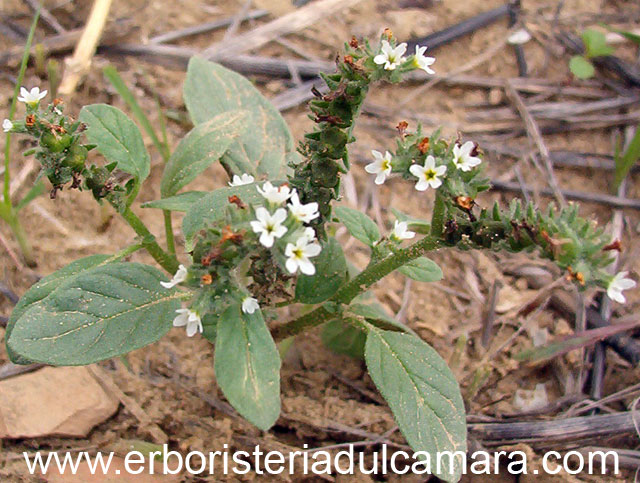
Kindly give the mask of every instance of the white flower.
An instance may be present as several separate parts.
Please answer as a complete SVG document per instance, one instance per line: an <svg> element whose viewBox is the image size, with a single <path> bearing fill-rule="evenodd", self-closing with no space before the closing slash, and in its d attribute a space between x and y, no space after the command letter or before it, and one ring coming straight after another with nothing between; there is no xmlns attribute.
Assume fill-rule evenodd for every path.
<svg viewBox="0 0 640 483"><path fill-rule="evenodd" d="M512 34L508 37L507 42L512 45L519 45L524 44L531 40L531 36L529 32L525 29L519 29Z"/></svg>
<svg viewBox="0 0 640 483"><path fill-rule="evenodd" d="M318 209L318 203L314 202L306 204L301 204L299 198L298 194L294 188L288 206L292 216L302 223L308 223L316 218L320 216Z"/></svg>
<svg viewBox="0 0 640 483"><path fill-rule="evenodd" d="M435 166L435 158L430 155L427 158L424 166L420 166L419 164L415 164L410 167L410 172L419 179L415 187L419 191L425 191L429 186L436 190L443 182L438 178L444 175L446 171L446 166Z"/></svg>
<svg viewBox="0 0 640 483"><path fill-rule="evenodd" d="M25 87L21 87L20 91L20 95L17 100L31 105L36 104L47 95L47 90L40 92L39 87L35 87L28 91Z"/></svg>
<svg viewBox="0 0 640 483"><path fill-rule="evenodd" d="M278 208L272 216L267 209L263 207L259 207L256 211L256 220L250 222L252 228L255 233L261 233L259 240L262 245L268 248L272 247L276 238L280 238L287 232L287 228L281 224L287 219L287 211L283 208Z"/></svg>
<svg viewBox="0 0 640 483"><path fill-rule="evenodd" d="M427 49L426 45L422 47L417 45L416 46L415 51L414 63L417 67L432 75L436 73L430 67L435 61L435 57L429 57L424 55L424 53Z"/></svg>
<svg viewBox="0 0 640 483"><path fill-rule="evenodd" d="M259 305L258 300L252 297L248 296L247 295L242 302L242 312L249 314L253 314L255 311L260 309Z"/></svg>
<svg viewBox="0 0 640 483"><path fill-rule="evenodd" d="M5 133L10 131L13 127L13 123L8 119L4 119L2 126L3 130Z"/></svg>
<svg viewBox="0 0 640 483"><path fill-rule="evenodd" d="M383 184L387 176L391 175L392 167L392 155L386 150L384 157L379 151L371 150L374 157L374 162L365 166L365 171L372 174L376 174L375 183L379 185Z"/></svg>
<svg viewBox="0 0 640 483"><path fill-rule="evenodd" d="M257 189L261 195L270 202L277 204L287 201L291 195L291 191L288 185L283 185L279 187L274 187L271 183L267 181L263 185L261 190L259 186Z"/></svg>
<svg viewBox="0 0 640 483"><path fill-rule="evenodd" d="M405 54L407 47L407 43L402 43L393 49L387 40L382 40L381 53L374 57L374 62L379 65L384 65L384 70L395 70L397 66L401 65L405 60L403 56Z"/></svg>
<svg viewBox="0 0 640 483"><path fill-rule="evenodd" d="M296 244L288 243L285 249L285 256L288 257L285 266L290 273L294 273L299 269L303 274L310 275L315 274L315 267L308 258L317 256L321 251L321 246L317 243L310 241L306 234L297 239Z"/></svg>
<svg viewBox="0 0 640 483"><path fill-rule="evenodd" d="M233 177L232 181L228 183L230 185L229 186L233 187L240 186L248 184L253 183L255 179L252 175L245 173L244 172L241 176L235 175Z"/></svg>
<svg viewBox="0 0 640 483"><path fill-rule="evenodd" d="M630 289L636 287L636 282L630 278L626 278L628 271L618 272L610 282L607 289L607 294L609 298L620 303L625 303L626 299L622 293L622 291Z"/></svg>
<svg viewBox="0 0 640 483"><path fill-rule="evenodd" d="M407 239L411 239L415 237L415 232L409 231L407 222L401 221L396 220L394 226L393 230L391 234L391 238L399 241Z"/></svg>
<svg viewBox="0 0 640 483"><path fill-rule="evenodd" d="M316 234L315 230L311 227L306 227L302 236L306 237L309 242L315 241L316 239Z"/></svg>
<svg viewBox="0 0 640 483"><path fill-rule="evenodd" d="M175 310L179 315L174 318L173 323L173 327L179 327L186 326L186 333L188 337L192 337L198 330L201 334L203 331L203 327L200 316L195 312L188 309L182 308Z"/></svg>
<svg viewBox="0 0 640 483"><path fill-rule="evenodd" d="M471 155L471 153L474 149L474 143L470 141L466 141L461 147L457 144L454 146L453 151L454 157L453 161L457 168L465 172L470 171L474 167L481 164L481 159L477 157Z"/></svg>
<svg viewBox="0 0 640 483"><path fill-rule="evenodd" d="M181 264L176 272L173 277L171 281L167 282L159 282L163 287L169 289L185 281L187 277L187 270L185 266Z"/></svg>

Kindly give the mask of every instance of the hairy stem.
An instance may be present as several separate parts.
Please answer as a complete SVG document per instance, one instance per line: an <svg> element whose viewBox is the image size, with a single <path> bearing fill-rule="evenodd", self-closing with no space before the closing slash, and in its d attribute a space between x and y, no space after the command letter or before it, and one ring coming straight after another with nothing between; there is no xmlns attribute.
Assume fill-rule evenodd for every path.
<svg viewBox="0 0 640 483"><path fill-rule="evenodd" d="M178 262L175 256L167 253L162 249L156 241L154 236L138 216L128 207L120 214L141 238L141 242L146 250L156 261L160 265L170 274L174 274L178 268Z"/></svg>
<svg viewBox="0 0 640 483"><path fill-rule="evenodd" d="M367 290L375 283L393 271L412 260L416 259L428 252L437 249L441 244L440 240L431 236L426 237L406 248L397 251L391 255L369 266L353 279L341 287L329 301L340 304L349 304L354 298ZM335 311L329 311L323 304L314 310L276 328L273 333L274 339L278 340L295 335L305 330L322 324L337 316Z"/></svg>
<svg viewBox="0 0 640 483"><path fill-rule="evenodd" d="M172 220L171 211L167 210L163 210L165 229L167 249L171 255L175 256L176 252L174 234L172 224Z"/></svg>
<svg viewBox="0 0 640 483"><path fill-rule="evenodd" d="M436 191L436 195L434 205L431 222L431 236L438 238L442 236L444 227L445 205L444 198L440 191Z"/></svg>

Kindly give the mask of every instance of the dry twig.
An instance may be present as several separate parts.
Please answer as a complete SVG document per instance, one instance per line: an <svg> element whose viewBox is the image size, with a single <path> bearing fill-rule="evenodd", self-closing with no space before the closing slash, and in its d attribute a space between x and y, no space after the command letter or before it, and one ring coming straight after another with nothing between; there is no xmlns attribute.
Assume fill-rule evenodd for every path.
<svg viewBox="0 0 640 483"><path fill-rule="evenodd" d="M65 73L60 85L59 90L60 95L65 96L69 96L74 92L77 85L85 74L89 71L91 64L91 60L97 48L99 41L104 29L112 0L95 0L86 25L84 30L76 46L73 56L65 60Z"/></svg>

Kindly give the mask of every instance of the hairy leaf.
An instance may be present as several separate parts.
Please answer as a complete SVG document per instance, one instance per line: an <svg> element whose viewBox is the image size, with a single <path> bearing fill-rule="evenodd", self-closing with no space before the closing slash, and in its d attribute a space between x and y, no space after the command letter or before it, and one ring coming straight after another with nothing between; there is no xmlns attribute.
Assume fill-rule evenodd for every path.
<svg viewBox="0 0 640 483"><path fill-rule="evenodd" d="M373 299L364 303L352 303L347 309L349 313L365 318L370 323L375 326L386 330L399 331L413 333L411 329L390 316L381 304L377 300Z"/></svg>
<svg viewBox="0 0 640 483"><path fill-rule="evenodd" d="M80 113L79 120L87 125L86 136L91 144L95 144L99 152L110 162L117 162L117 168L132 175L141 183L149 175L150 167L150 159L139 130L136 124L117 108L104 104L94 104L83 107Z"/></svg>
<svg viewBox="0 0 640 483"><path fill-rule="evenodd" d="M313 276L305 275L299 275L296 286L295 295L297 301L309 304L319 303L330 298L340 287L347 278L347 267L345 258L341 246L335 238L328 238L322 245L322 250L320 254L312 260L316 268L316 272Z"/></svg>
<svg viewBox="0 0 640 483"><path fill-rule="evenodd" d="M235 174L249 173L255 176L266 175L267 178L282 178L288 172L287 163L298 158L292 135L281 115L265 97L244 77L218 64L194 56L189 63L183 94L185 103L194 124L203 123L218 115L241 109L248 111L247 128L237 141L232 144L221 160Z"/></svg>
<svg viewBox="0 0 640 483"><path fill-rule="evenodd" d="M173 196L182 188L192 181L210 165L214 162L219 160L232 143L236 140L247 127L246 122L248 115L247 111L230 111L216 116L205 122L194 127L181 141L171 156L165 168L161 184L161 193L163 197Z"/></svg>
<svg viewBox="0 0 640 483"><path fill-rule="evenodd" d="M140 206L144 208L156 208L170 211L185 212L189 210L194 204L200 201L209 194L208 192L194 191L188 191L169 197L144 203Z"/></svg>
<svg viewBox="0 0 640 483"><path fill-rule="evenodd" d="M324 344L333 351L339 354L347 355L356 359L364 359L364 351L366 340L366 332L345 320L339 319L335 319L323 325L321 337Z"/></svg>
<svg viewBox="0 0 640 483"><path fill-rule="evenodd" d="M196 234L202 229L223 217L226 209L230 206L229 197L235 195L239 197L242 202L249 205L262 203L264 199L257 190L257 183L252 183L235 187L229 187L221 188L209 193L196 203L189 208L184 218L182 227L187 251L193 249L193 241Z"/></svg>
<svg viewBox="0 0 640 483"><path fill-rule="evenodd" d="M60 285L44 299L27 307L17 319L7 343L12 350L30 360L55 365L81 365L88 364L126 353L156 341L170 329L181 295L178 291L164 289L159 283L167 278L155 268L137 263L116 262L98 266L83 271Z"/></svg>
<svg viewBox="0 0 640 483"><path fill-rule="evenodd" d="M380 234L376 223L363 213L354 209L342 206L336 206L334 212L338 218L345 226L353 237L359 240L367 245L372 246L380 239Z"/></svg>
<svg viewBox="0 0 640 483"><path fill-rule="evenodd" d="M119 94L129 107L135 118L151 139L155 147L165 160L169 157L168 146L163 142L159 138L155 131L151 122L143 110L138 103L134 95L128 87L114 66L108 65L103 70L104 76L108 79Z"/></svg>
<svg viewBox="0 0 640 483"><path fill-rule="evenodd" d="M421 257L407 263L398 269L399 272L414 280L422 282L433 282L441 280L443 277L443 273L439 266L433 261L425 257Z"/></svg>
<svg viewBox="0 0 640 483"><path fill-rule="evenodd" d="M437 453L446 451L466 453L466 432L465 410L458 383L446 363L433 348L417 337L405 333L385 331L372 327L367 336L365 355L368 370L374 382L389 405L402 433L414 451L423 451L429 453L432 473L446 481L459 481L462 469L460 458L452 458L452 465L444 458L445 465L438 470L435 464L438 460Z"/></svg>
<svg viewBox="0 0 640 483"><path fill-rule="evenodd" d="M227 308L217 322L214 364L217 383L230 403L242 416L262 430L267 430L275 423L280 413L280 359L278 351L264 320L261 311L257 310L252 314L243 314L240 305L236 304Z"/></svg>
<svg viewBox="0 0 640 483"><path fill-rule="evenodd" d="M88 257L82 258L74 261L59 270L48 275L40 280L29 289L20 299L14 308L9 318L6 329L5 336L5 343L9 340L13 329L18 319L29 309L43 302L60 286L84 271L109 262L113 258L107 255L93 255ZM17 364L30 364L32 361L18 355L6 344L8 354L11 361Z"/></svg>

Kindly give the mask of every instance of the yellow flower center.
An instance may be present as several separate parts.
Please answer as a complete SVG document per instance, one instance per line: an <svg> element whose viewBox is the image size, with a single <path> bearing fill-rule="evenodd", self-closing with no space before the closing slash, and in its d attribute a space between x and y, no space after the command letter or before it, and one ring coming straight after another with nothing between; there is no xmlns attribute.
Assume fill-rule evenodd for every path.
<svg viewBox="0 0 640 483"><path fill-rule="evenodd" d="M425 171L424 175L426 180L429 181L433 180L437 178L437 174L435 170L430 169L426 171Z"/></svg>

